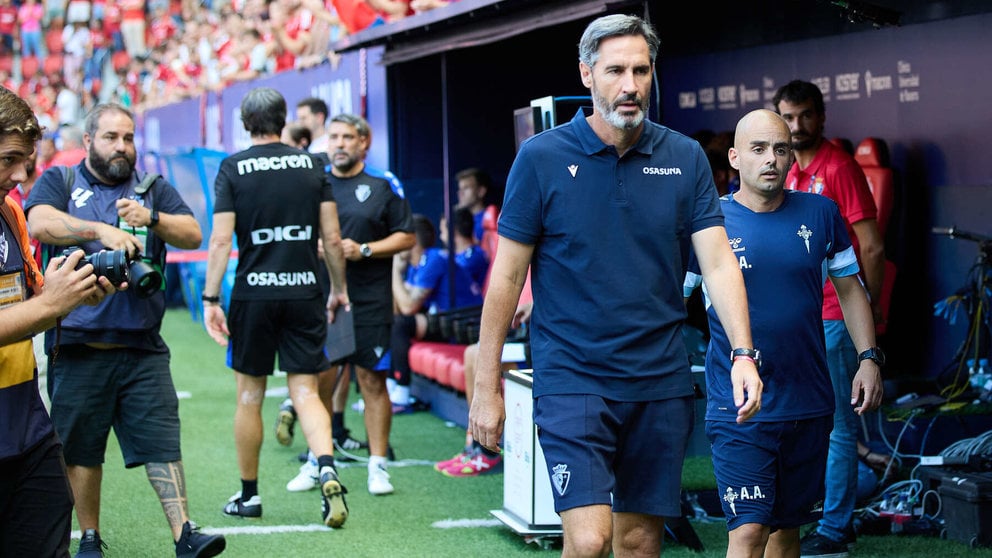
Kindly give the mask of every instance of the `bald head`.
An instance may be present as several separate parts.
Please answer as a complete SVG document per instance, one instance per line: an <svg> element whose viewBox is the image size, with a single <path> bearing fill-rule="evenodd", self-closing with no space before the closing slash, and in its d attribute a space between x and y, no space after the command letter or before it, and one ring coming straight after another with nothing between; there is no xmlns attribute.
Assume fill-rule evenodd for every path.
<svg viewBox="0 0 992 558"><path fill-rule="evenodd" d="M734 147L729 152L730 164L740 172L741 190L746 196L759 196L767 202L775 200L781 196L788 169L792 163L791 137L789 126L781 116L770 110L759 109L748 113L738 122L735 133Z"/></svg>
<svg viewBox="0 0 992 558"><path fill-rule="evenodd" d="M764 126L774 127L778 127L789 135L789 130L788 125L780 115L770 110L764 109L757 109L746 114L739 121L736 128L734 147L738 149L742 148L740 141L754 133L754 131Z"/></svg>

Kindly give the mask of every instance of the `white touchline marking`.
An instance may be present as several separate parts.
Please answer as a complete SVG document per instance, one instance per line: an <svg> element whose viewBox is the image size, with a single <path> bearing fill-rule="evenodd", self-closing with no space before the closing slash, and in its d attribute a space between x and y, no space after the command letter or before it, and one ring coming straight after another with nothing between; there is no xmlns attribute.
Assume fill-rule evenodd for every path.
<svg viewBox="0 0 992 558"><path fill-rule="evenodd" d="M191 399L192 397L192 393L188 391L177 391L176 394L178 399Z"/></svg>
<svg viewBox="0 0 992 558"><path fill-rule="evenodd" d="M201 527L201 532L209 534L238 535L261 535L300 532L313 532L332 531L335 529L319 524L311 524L307 525L284 525L262 526L207 527ZM71 538L76 539L81 538L81 533L78 529L71 532Z"/></svg>
<svg viewBox="0 0 992 558"><path fill-rule="evenodd" d="M215 527L201 527L201 532L208 534L239 535L262 535L301 532L314 532L335 531L331 528L317 523L307 525L287 525L253 526ZM469 519L450 519L433 522L432 527L441 529L464 528L501 527L503 523L496 519ZM70 537L77 540L81 538L81 531L73 530Z"/></svg>
<svg viewBox="0 0 992 558"><path fill-rule="evenodd" d="M497 519L448 519L435 522L430 526L441 529L462 528L495 527L503 526L503 523Z"/></svg>

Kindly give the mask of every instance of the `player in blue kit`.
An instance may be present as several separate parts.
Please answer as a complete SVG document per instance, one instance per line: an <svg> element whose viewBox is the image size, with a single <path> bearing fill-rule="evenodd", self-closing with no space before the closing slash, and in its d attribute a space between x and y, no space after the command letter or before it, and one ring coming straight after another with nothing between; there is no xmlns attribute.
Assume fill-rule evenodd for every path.
<svg viewBox="0 0 992 558"><path fill-rule="evenodd" d="M651 25L635 16L609 15L589 23L578 46L581 82L592 92L593 110L580 110L570 122L524 141L511 169L498 229L500 237L484 305L470 422L473 438L491 450L499 450L505 414L500 378L502 347L530 267L534 302L530 333L534 374L535 419L564 533L563 556L657 556L661 551L665 516L680 516L680 473L693 419L691 371L681 332L687 314L680 295L691 245L698 255L717 309L736 348L753 354L742 275L729 248L708 159L697 141L646 119L659 40ZM738 419L746 420L759 410L761 383L753 362L741 359L732 364Z"/></svg>
<svg viewBox="0 0 992 558"><path fill-rule="evenodd" d="M800 556L799 526L814 520L822 509L829 434L833 426L834 395L826 362L826 348L821 314L824 281L828 275L839 295L847 327L859 350L869 354L875 344L873 315L861 280L857 260L836 203L822 196L782 188L792 159L789 127L779 115L766 109L745 114L736 127L735 144L729 153L730 164L740 172L741 190L720 199L729 241L745 279L752 332L755 343L762 348L759 371L764 384L761 413L745 424L738 423L727 357L733 349L718 315L708 307L711 338L706 360L707 405L706 430L712 444L714 470L730 534L727 556ZM879 366L871 357L863 357L851 388L851 402L858 414L878 408L882 394ZM685 280L685 297L703 281L699 274L690 272Z"/></svg>

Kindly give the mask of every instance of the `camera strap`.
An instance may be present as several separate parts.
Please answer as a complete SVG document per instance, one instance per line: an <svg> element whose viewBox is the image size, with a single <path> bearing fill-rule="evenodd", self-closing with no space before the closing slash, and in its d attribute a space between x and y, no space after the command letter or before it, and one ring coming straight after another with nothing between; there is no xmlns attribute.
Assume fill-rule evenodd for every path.
<svg viewBox="0 0 992 558"><path fill-rule="evenodd" d="M144 195L161 175L157 173L147 173L135 188L136 194L144 196ZM59 166L62 175L66 190L71 196L71 189L75 179L75 171L73 167L69 166Z"/></svg>

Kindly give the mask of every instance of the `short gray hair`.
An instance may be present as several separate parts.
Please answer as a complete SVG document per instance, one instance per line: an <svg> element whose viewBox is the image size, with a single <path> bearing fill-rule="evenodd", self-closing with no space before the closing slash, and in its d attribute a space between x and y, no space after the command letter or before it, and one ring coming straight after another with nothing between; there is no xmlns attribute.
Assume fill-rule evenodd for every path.
<svg viewBox="0 0 992 558"><path fill-rule="evenodd" d="M602 41L609 38L623 36L642 36L648 44L651 64L654 64L660 47L660 40L652 26L640 17L630 15L616 14L601 17L591 22L585 30L579 44L579 60L590 68L594 66L599 56L599 48Z"/></svg>
<svg viewBox="0 0 992 558"><path fill-rule="evenodd" d="M354 114L342 113L333 117L330 122L335 122L347 124L355 128L359 136L367 139L371 133L369 123L363 118Z"/></svg>

